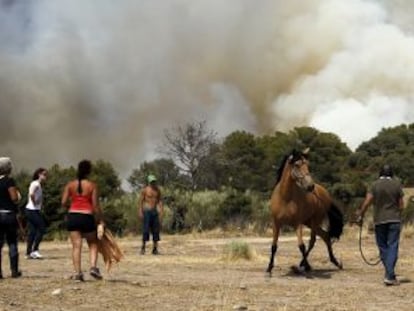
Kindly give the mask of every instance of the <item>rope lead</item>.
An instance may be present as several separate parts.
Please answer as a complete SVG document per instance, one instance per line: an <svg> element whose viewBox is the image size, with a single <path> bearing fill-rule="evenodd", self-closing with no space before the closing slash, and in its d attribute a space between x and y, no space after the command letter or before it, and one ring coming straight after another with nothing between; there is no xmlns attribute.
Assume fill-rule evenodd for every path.
<svg viewBox="0 0 414 311"><path fill-rule="evenodd" d="M378 265L381 261L381 260L378 255L378 259L375 260L377 261L369 261L365 256L363 252L362 245L362 235L363 219L361 218L357 223L360 228L359 231L359 250L362 258L365 263L370 266L374 266Z"/></svg>

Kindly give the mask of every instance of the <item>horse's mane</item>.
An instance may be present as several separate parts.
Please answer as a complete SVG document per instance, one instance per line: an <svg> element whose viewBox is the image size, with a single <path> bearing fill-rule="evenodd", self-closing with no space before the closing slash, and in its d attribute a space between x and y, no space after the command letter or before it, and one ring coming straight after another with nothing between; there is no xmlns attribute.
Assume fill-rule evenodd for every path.
<svg viewBox="0 0 414 311"><path fill-rule="evenodd" d="M280 182L281 178L282 178L283 170L288 159L290 155L290 153L286 155L285 155L282 160L280 165L277 170L276 175L276 181L275 186Z"/></svg>

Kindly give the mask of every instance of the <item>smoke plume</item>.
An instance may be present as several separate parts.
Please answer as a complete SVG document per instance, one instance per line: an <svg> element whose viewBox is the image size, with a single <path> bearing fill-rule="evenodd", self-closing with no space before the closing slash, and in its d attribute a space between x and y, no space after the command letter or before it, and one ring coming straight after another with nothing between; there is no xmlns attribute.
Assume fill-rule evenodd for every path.
<svg viewBox="0 0 414 311"><path fill-rule="evenodd" d="M414 50L413 29L414 3L400 0L290 0L195 0L150 1L146 0L60 0L0 0L0 153L12 157L17 167L32 168L56 163L73 165L82 158L109 160L124 174L143 161L153 156L155 148L162 140L163 130L185 120L204 119L222 136L236 129L243 129L260 134L305 125L336 133L353 148L383 127L414 121L414 112L409 108L414 92Z"/></svg>

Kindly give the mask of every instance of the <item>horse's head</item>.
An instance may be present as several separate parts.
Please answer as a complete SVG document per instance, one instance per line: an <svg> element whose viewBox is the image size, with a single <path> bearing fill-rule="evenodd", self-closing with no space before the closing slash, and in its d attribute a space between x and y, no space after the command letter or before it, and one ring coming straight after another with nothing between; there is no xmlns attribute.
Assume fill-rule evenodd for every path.
<svg viewBox="0 0 414 311"><path fill-rule="evenodd" d="M294 150L288 158L288 162L291 167L291 176L293 180L294 180L298 187L306 191L311 192L314 190L315 184L310 174L309 169L309 163L307 159L307 152L310 150L308 149L304 151L298 151Z"/></svg>

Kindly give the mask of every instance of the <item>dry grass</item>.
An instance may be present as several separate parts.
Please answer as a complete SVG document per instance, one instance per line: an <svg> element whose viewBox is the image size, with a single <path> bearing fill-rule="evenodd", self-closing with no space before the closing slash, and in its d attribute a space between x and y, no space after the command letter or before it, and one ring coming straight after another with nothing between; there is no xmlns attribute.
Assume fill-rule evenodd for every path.
<svg viewBox="0 0 414 311"><path fill-rule="evenodd" d="M255 255L255 251L254 250L247 242L243 241L238 241L234 240L224 246L224 259L235 260L243 259L247 260L251 260L253 259Z"/></svg>
<svg viewBox="0 0 414 311"><path fill-rule="evenodd" d="M120 245L125 255L124 259L112 269L110 274L104 274L104 282L94 281L87 275L86 283L74 283L66 277L72 273L69 242L44 242L40 249L47 258L41 261L21 259L21 265L24 275L21 279L9 279L7 253L3 251L3 271L6 278L0 281L0 310L10 311L27 310L50 310L77 311L106 309L111 310L232 310L237 305L247 306L249 310L283 310L287 311L306 310L412 310L414 283L407 282L396 288L384 287L382 283L382 266L370 267L362 262L358 251L357 227L348 227L340 241L334 244L334 252L344 265L344 270L339 271L329 261L325 246L319 239L309 259L314 270L305 277L292 274L290 266L299 263L300 256L294 235L281 234L273 277L267 279L264 272L269 259L270 237L248 237L212 238L220 232L164 236L160 246L161 256L138 255L140 241L139 237L129 237L121 240ZM413 239L405 234L401 244L397 273L407 280L414 279ZM251 260L223 260L223 249L234 241L257 254ZM366 234L364 241L364 250L368 254L377 254L373 235ZM87 246L82 253L84 271L88 269ZM52 295L52 291L61 288L61 295ZM25 247L21 243L20 252Z"/></svg>
<svg viewBox="0 0 414 311"><path fill-rule="evenodd" d="M401 237L403 239L412 239L414 236L414 225L412 224L408 224L410 225L406 225L402 228L402 232Z"/></svg>

